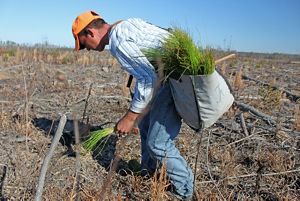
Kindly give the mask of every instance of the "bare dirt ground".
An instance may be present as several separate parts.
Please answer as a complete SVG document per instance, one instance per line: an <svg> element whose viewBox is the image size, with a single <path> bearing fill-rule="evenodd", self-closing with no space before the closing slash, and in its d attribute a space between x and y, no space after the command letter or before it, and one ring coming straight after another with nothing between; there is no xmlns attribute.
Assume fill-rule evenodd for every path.
<svg viewBox="0 0 300 201"><path fill-rule="evenodd" d="M300 200L300 120L299 101L296 97L300 95L300 56L275 54L236 53L236 58L222 63L218 67L226 76L233 87L237 101L252 106L265 117L260 117L252 111L244 111L235 106L229 111L212 127L200 133L196 133L184 123L176 142L177 147L196 173L195 200ZM92 126L108 123L106 127L113 126L113 122L117 122L127 109L130 103L130 97L125 86L126 75L109 53L83 52L78 53L65 49L1 47L0 52L0 102L1 106L0 121L0 199L5 200L34 200L41 166L50 146L52 135L34 126L32 121L37 118L45 118L49 120L59 120L61 114L67 114L68 118L82 120L90 85L92 90L88 102L86 114ZM164 177L144 178L136 174L130 174L130 161L139 160L140 156L139 135L131 135L121 138L113 134L108 140L105 147L100 153L98 149L89 154L81 147L71 146L80 153L80 169L76 171L76 158L66 154L66 146L59 144L54 153L47 171L43 194L43 200L112 200L173 200L166 193L165 188L168 184ZM122 158L115 172L109 172L110 166L116 152ZM294 97L289 96L280 90L276 90L257 81L289 91ZM216 59L229 53L216 53ZM86 136L87 132L81 132L82 137Z"/></svg>

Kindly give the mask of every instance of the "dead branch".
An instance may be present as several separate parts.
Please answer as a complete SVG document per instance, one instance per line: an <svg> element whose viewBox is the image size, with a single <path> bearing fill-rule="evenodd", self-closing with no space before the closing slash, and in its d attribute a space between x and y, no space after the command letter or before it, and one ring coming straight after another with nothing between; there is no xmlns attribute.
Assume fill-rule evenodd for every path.
<svg viewBox="0 0 300 201"><path fill-rule="evenodd" d="M82 119L82 123L84 120L86 115L87 105L88 107L88 102L90 97L93 84L92 82L89 87L89 89L87 97L85 101L85 105ZM86 123L88 123L87 121Z"/></svg>
<svg viewBox="0 0 300 201"><path fill-rule="evenodd" d="M248 132L247 128L243 114L243 113L242 111L239 115L241 126L246 136L249 136L249 132Z"/></svg>
<svg viewBox="0 0 300 201"><path fill-rule="evenodd" d="M228 55L215 61L215 64L219 64L221 62L234 57L237 56L235 54L231 54L229 55Z"/></svg>
<svg viewBox="0 0 300 201"><path fill-rule="evenodd" d="M122 100L123 99L124 100L131 101L131 98L126 97L122 96L112 96L108 95L106 96L100 96L96 98L101 99L118 99L116 100L121 99Z"/></svg>
<svg viewBox="0 0 300 201"><path fill-rule="evenodd" d="M247 136L246 137L233 142L226 145L226 147L228 147L235 144L240 142L251 138L255 136L256 136L256 134L252 134Z"/></svg>
<svg viewBox="0 0 300 201"><path fill-rule="evenodd" d="M214 125L225 130L231 132L229 133L233 133L240 134L240 130L237 130L232 128L228 126L227 126L221 122L216 122ZM214 131L213 134L215 134Z"/></svg>
<svg viewBox="0 0 300 201"><path fill-rule="evenodd" d="M105 200L105 195L107 190L108 189L106 188L111 186L111 183L112 177L117 168L118 164L121 159L119 155L116 155L113 161L112 160L112 164L107 176L107 178L105 180L101 189L99 200L101 201Z"/></svg>
<svg viewBox="0 0 300 201"><path fill-rule="evenodd" d="M63 133L63 130L65 126L66 122L67 119L65 114L63 114L60 119L60 121L56 132L51 144L49 151L44 160L42 165L40 174L37 188L35 197L35 201L41 201L42 199L43 188L45 180L45 178L49 163L56 147L58 144L61 137Z"/></svg>
<svg viewBox="0 0 300 201"><path fill-rule="evenodd" d="M257 175L257 173L253 173L253 174L240 175L240 176L227 177L223 179L219 180L214 180L199 182L199 184L207 184L217 182L217 181L220 182L228 180L240 179L241 178L256 177ZM280 175L296 173L300 172L300 169L294 169L296 170L291 170L282 172L274 173L261 174L262 177L271 176L276 176Z"/></svg>
<svg viewBox="0 0 300 201"><path fill-rule="evenodd" d="M118 146L116 147L115 156L111 164L110 169L108 173L107 177L104 182L100 192L100 196L98 200L103 201L104 201L106 196L105 195L107 191L108 190L106 189L111 187L111 183L112 177L117 168L119 163L121 159L120 155L121 149L121 147L125 147L123 145L126 143L129 136L130 135L126 135L122 138L120 138L120 142Z"/></svg>
<svg viewBox="0 0 300 201"><path fill-rule="evenodd" d="M194 181L193 179L194 187L193 192L197 192L195 191L196 185L197 169L197 165L199 157L200 152L200 148L202 140L203 134L201 133L196 132L196 134L200 134L200 139L198 140L197 147L197 151L195 163L194 172Z"/></svg>
<svg viewBox="0 0 300 201"><path fill-rule="evenodd" d="M240 110L247 112L249 112L258 117L262 119L267 122L267 123L272 125L275 126L276 124L275 120L274 120L275 118L266 114L263 113L259 111L255 108L249 105L236 101L235 102L233 102L237 105L235 106L238 106Z"/></svg>
<svg viewBox="0 0 300 201"><path fill-rule="evenodd" d="M107 83L103 84L93 85L95 89L96 88L105 88L112 87L116 87L119 85L116 83Z"/></svg>
<svg viewBox="0 0 300 201"><path fill-rule="evenodd" d="M211 131L209 131L208 140L207 140L206 155L206 163L208 172L211 179L212 182L213 180L213 183L217 190L219 194L223 199L224 200L226 200L222 194L216 183L216 182L213 178L210 170L209 161L209 153L210 139Z"/></svg>
<svg viewBox="0 0 300 201"><path fill-rule="evenodd" d="M242 75L242 79L249 80L249 81L253 81L263 86L265 86L269 87L274 90L278 90L281 91L286 94L287 98L288 98L293 101L295 102L300 99L300 96L298 95L296 95L287 90L283 89L283 88L268 84L268 83L258 80L257 80L246 75Z"/></svg>
<svg viewBox="0 0 300 201"><path fill-rule="evenodd" d="M8 140L10 142L16 142L20 143L21 142L31 141L33 140L29 137L23 136L18 136L14 137L10 136L5 136L0 138L2 140Z"/></svg>
<svg viewBox="0 0 300 201"><path fill-rule="evenodd" d="M0 103L5 104L18 103L22 102L20 101L15 101L11 100L11 101L0 100Z"/></svg>
<svg viewBox="0 0 300 201"><path fill-rule="evenodd" d="M76 148L75 150L76 156L75 173L75 180L73 185L72 194L73 196L74 194L73 192L75 191L75 201L80 200L78 192L79 192L79 188L80 182L79 172L81 167L80 160L79 145L80 147L80 136L79 132L78 121L76 120L74 120L74 124L75 138L75 144Z"/></svg>
<svg viewBox="0 0 300 201"><path fill-rule="evenodd" d="M268 131L272 133L276 133L278 130L279 129L267 127L258 125L250 124L248 124L248 127L251 128L258 128ZM284 128L280 128L280 130L285 132L289 134L290 137L295 138L300 135L300 132L295 131L295 130Z"/></svg>
<svg viewBox="0 0 300 201"><path fill-rule="evenodd" d="M17 69L21 67L27 66L29 64L16 64L18 65L2 68L4 67L0 66L0 69L4 71L5 73L5 71L9 71Z"/></svg>

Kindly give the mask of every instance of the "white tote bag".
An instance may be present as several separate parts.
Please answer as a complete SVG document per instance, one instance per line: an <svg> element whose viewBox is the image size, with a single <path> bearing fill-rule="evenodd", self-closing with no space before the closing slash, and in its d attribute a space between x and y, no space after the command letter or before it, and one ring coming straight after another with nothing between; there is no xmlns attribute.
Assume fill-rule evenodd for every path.
<svg viewBox="0 0 300 201"><path fill-rule="evenodd" d="M176 109L179 114L182 118L189 126L195 130L199 130L210 127L212 125L230 108L233 103L234 98L226 82L222 76L215 70L212 74L208 75L185 75L181 76L179 80L177 80L170 78L170 84L173 97L175 104Z"/></svg>

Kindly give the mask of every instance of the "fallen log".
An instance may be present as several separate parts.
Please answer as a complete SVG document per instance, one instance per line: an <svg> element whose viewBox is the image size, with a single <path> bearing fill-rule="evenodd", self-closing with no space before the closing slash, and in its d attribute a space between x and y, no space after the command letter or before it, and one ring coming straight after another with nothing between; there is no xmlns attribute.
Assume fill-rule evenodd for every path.
<svg viewBox="0 0 300 201"><path fill-rule="evenodd" d="M217 180L212 180L199 182L199 184L208 184L218 182L220 182L218 183L230 180L243 179L241 178L255 177L259 174L255 173L250 173L252 174L248 174L236 176L227 177L223 179ZM300 172L300 169L293 169L295 170L291 170L280 172L272 172L264 174L261 174L262 177L274 176L283 175L292 174Z"/></svg>
<svg viewBox="0 0 300 201"><path fill-rule="evenodd" d="M234 101L235 105L241 110L245 112L249 112L265 121L269 124L273 126L277 125L276 124L275 120L274 120L275 118L266 114L263 113L259 111L255 108L253 106L247 105L247 104L236 101Z"/></svg>
<svg viewBox="0 0 300 201"><path fill-rule="evenodd" d="M257 80L246 75L242 75L242 79L246 80L253 81L263 86L271 87L271 89L276 90L277 90L281 91L286 94L287 98L288 98L293 101L295 102L300 99L300 96L298 95L296 95L289 91L284 89L285 88L278 87L259 80Z"/></svg>
<svg viewBox="0 0 300 201"><path fill-rule="evenodd" d="M241 122L240 123L245 135L248 136L249 136L249 132L248 132L244 117L242 111L239 115L240 120Z"/></svg>

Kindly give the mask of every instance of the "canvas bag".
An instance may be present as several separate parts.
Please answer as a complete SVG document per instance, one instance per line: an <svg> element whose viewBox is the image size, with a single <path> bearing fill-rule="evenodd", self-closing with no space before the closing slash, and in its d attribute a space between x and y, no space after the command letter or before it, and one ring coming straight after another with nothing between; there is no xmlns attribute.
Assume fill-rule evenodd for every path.
<svg viewBox="0 0 300 201"><path fill-rule="evenodd" d="M208 75L182 75L179 80L174 79L170 78L170 85L176 109L179 114L182 118L189 126L195 130L199 130L210 127L212 125L230 108L233 103L234 99L229 87L223 77L215 70L212 74Z"/></svg>

